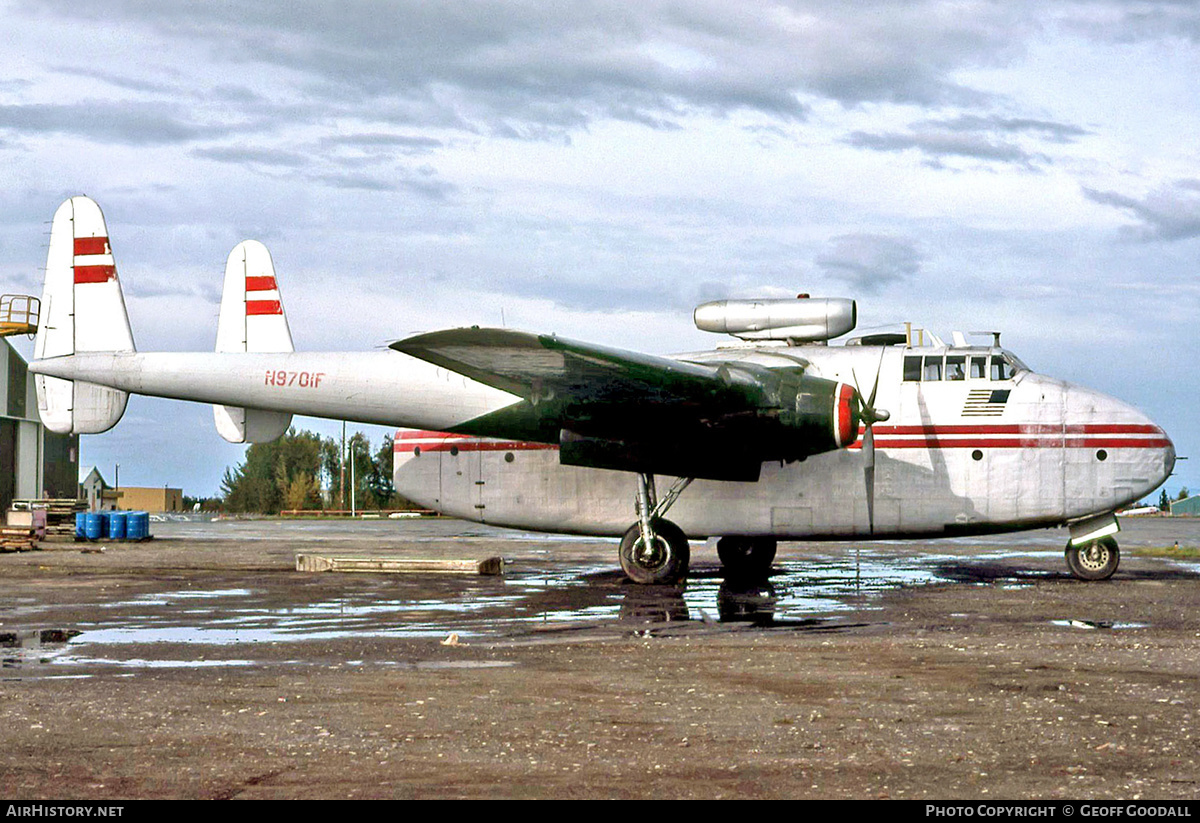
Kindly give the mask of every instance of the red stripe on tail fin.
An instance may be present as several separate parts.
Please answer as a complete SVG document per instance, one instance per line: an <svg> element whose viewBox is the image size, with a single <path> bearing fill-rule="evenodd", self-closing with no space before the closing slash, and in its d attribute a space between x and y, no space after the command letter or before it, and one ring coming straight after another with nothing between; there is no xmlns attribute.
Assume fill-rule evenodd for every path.
<svg viewBox="0 0 1200 823"><path fill-rule="evenodd" d="M116 269L114 264L102 265L74 266L74 284L101 283L116 279Z"/></svg>
<svg viewBox="0 0 1200 823"><path fill-rule="evenodd" d="M74 239L74 255L99 255L111 253L107 237L78 237Z"/></svg>
<svg viewBox="0 0 1200 823"><path fill-rule="evenodd" d="M246 300L246 316L263 315L282 315L282 309L281 302L277 300Z"/></svg>
<svg viewBox="0 0 1200 823"><path fill-rule="evenodd" d="M268 291L277 290L276 279L272 276L248 276L245 280L245 289L247 292Z"/></svg>

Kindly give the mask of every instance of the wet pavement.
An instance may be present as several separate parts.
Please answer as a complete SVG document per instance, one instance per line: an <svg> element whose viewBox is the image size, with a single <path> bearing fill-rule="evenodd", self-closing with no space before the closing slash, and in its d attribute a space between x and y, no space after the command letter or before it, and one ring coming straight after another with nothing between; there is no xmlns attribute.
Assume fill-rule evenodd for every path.
<svg viewBox="0 0 1200 823"><path fill-rule="evenodd" d="M60 544L52 551L3 559L14 567L54 569L70 574L45 597L4 585L0 629L0 676L8 678L77 677L105 670L329 665L328 654L310 655L311 644L449 638L461 643L514 643L603 636L687 634L729 631L835 631L876 623L885 594L934 586L999 586L1018 589L1064 576L1061 530L926 542L784 543L769 579L750 584L725 579L712 546L694 545L692 574L683 587L642 587L627 583L615 567L616 541L529 534L439 518L385 521L173 521L153 523L154 541L137 544L109 543L100 554L84 555L76 544ZM427 574L302 574L294 571L295 553L322 553L334 556L504 556L505 574L492 577ZM1141 519L1125 521L1121 539L1125 555L1121 577L1200 579L1200 563L1160 560L1146 570L1131 555L1140 546L1197 545L1200 522ZM156 559L166 564L161 575L70 591L82 572L118 576L154 570ZM1052 622L1067 629L1119 629L1145 627L1137 621L1063 616ZM346 661L355 665L397 665L386 643L374 644L379 653ZM210 566L222 573L204 585L190 573Z"/></svg>

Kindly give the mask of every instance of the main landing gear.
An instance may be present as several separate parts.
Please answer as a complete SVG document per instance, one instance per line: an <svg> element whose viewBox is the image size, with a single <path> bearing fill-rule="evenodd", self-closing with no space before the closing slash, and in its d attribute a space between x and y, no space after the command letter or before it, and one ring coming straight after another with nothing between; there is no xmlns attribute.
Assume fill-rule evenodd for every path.
<svg viewBox="0 0 1200 823"><path fill-rule="evenodd" d="M727 536L719 539L717 543L717 552L725 571L727 579L735 579L741 581L759 581L767 578L777 550L777 542L774 538L765 537Z"/></svg>
<svg viewBox="0 0 1200 823"><path fill-rule="evenodd" d="M673 486L661 502L657 502L654 475L639 474L636 506L638 521L627 530L620 543L619 556L623 571L633 582L652 585L670 585L682 581L686 576L690 560L690 550L687 538L679 527L662 517L691 482L693 478L681 478Z"/></svg>
<svg viewBox="0 0 1200 823"><path fill-rule="evenodd" d="M1118 568L1120 557L1116 540L1110 536L1106 536L1080 544L1068 543L1065 550L1066 563L1072 575L1079 579L1090 581L1105 580L1111 577Z"/></svg>

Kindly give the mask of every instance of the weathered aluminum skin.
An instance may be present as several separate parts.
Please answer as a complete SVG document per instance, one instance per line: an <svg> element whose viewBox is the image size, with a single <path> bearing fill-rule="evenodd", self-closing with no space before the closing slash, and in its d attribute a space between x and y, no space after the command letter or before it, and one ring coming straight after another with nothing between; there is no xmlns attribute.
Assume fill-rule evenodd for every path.
<svg viewBox="0 0 1200 823"><path fill-rule="evenodd" d="M1174 448L1163 431L1136 409L1114 398L1027 370L1007 380L969 379L920 382L901 380L905 355L1002 355L1001 349L916 349L851 346L740 351L740 357L770 360L803 357L815 375L859 384L865 393L879 368L878 406L891 412L890 421L876 425L875 535L896 537L994 532L1055 525L1119 508L1150 493L1168 477L1174 465ZM416 502L458 517L526 529L605 535L621 535L634 520L636 477L630 473L560 466L554 447L421 431L401 431L396 440L394 483L398 491ZM869 534L866 487L861 442L849 448L789 464L766 464L758 483L695 481L667 515L692 539L715 535L769 535L792 538L835 538ZM972 397L1008 391L1003 404L972 403ZM685 356L697 360L732 355L723 351ZM660 496L674 478L659 478Z"/></svg>

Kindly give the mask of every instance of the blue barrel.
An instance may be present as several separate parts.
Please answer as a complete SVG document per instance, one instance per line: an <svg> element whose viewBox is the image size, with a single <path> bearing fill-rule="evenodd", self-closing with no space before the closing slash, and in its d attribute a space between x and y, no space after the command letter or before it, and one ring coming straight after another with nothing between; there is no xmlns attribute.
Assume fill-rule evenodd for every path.
<svg viewBox="0 0 1200 823"><path fill-rule="evenodd" d="M86 532L87 512L80 512L76 513L75 524L75 537L78 539L86 538Z"/></svg>
<svg viewBox="0 0 1200 823"><path fill-rule="evenodd" d="M127 513L118 511L107 512L108 538L115 540L124 540L126 537L127 523Z"/></svg>
<svg viewBox="0 0 1200 823"><path fill-rule="evenodd" d="M85 523L85 537L89 540L98 540L104 538L104 528L105 520L102 514L98 513L87 513Z"/></svg>
<svg viewBox="0 0 1200 823"><path fill-rule="evenodd" d="M140 511L128 512L126 532L127 539L132 540L143 540L149 538L149 516L148 512Z"/></svg>

